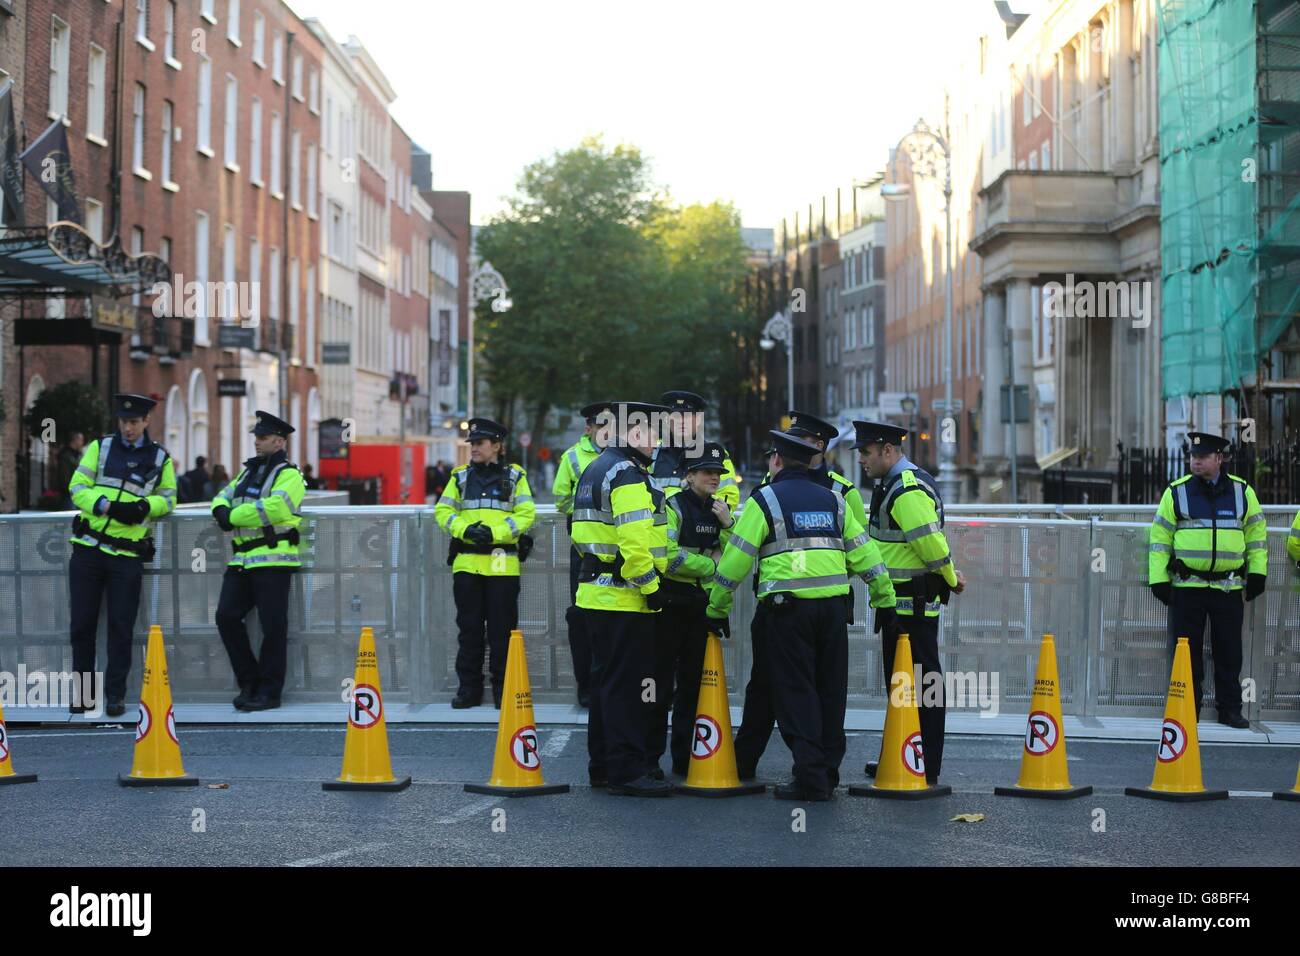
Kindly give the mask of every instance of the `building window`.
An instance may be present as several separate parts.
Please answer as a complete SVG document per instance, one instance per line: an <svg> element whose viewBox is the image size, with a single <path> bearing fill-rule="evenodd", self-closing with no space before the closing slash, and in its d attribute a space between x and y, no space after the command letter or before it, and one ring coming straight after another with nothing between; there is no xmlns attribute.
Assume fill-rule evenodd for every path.
<svg viewBox="0 0 1300 956"><path fill-rule="evenodd" d="M274 321L280 317L280 287L281 265L279 250L272 246L270 250L269 263L269 278L270 286L268 292L268 317Z"/></svg>
<svg viewBox="0 0 1300 956"><path fill-rule="evenodd" d="M308 264L306 271L306 309L305 313L306 325L305 330L304 357L308 365L315 365L315 318L316 310L315 305L317 296L316 281L316 270L314 265Z"/></svg>
<svg viewBox="0 0 1300 956"><path fill-rule="evenodd" d="M272 194L278 198L283 198L282 185L281 143L282 137L279 113L274 111L271 113L270 142L270 187Z"/></svg>
<svg viewBox="0 0 1300 956"><path fill-rule="evenodd" d="M237 136L238 92L237 82L234 76L228 74L226 80L224 132L224 163L229 167L237 170Z"/></svg>
<svg viewBox="0 0 1300 956"><path fill-rule="evenodd" d="M87 93L87 136L103 143L105 128L105 106L106 58L104 49L92 43L89 49Z"/></svg>
<svg viewBox="0 0 1300 956"><path fill-rule="evenodd" d="M288 293L288 320L290 325L296 327L299 323L299 281L300 277L299 262L297 258L291 257L289 261L287 295Z"/></svg>
<svg viewBox="0 0 1300 956"><path fill-rule="evenodd" d="M291 133L289 161L290 166L289 175L290 201L295 208L301 208L301 162L300 158L301 144L301 133L294 129Z"/></svg>
<svg viewBox="0 0 1300 956"><path fill-rule="evenodd" d="M67 23L56 17L52 17L49 76L49 116L54 119L64 118L68 110L70 50L70 29Z"/></svg>
<svg viewBox="0 0 1300 956"><path fill-rule="evenodd" d="M144 251L144 230L138 226L134 226L131 230L131 253L136 256L141 255ZM141 303L141 293L137 291L132 296L132 304L138 307Z"/></svg>
<svg viewBox="0 0 1300 956"><path fill-rule="evenodd" d="M85 229L95 243L102 245L104 240L103 233L103 204L93 199L87 198L85 214Z"/></svg>
<svg viewBox="0 0 1300 956"><path fill-rule="evenodd" d="M250 306L249 325L255 327L260 323L261 284L261 265L260 244L257 238L252 238L250 242L249 255Z"/></svg>
<svg viewBox="0 0 1300 956"><path fill-rule="evenodd" d="M260 11L254 11L252 33L253 40L252 51L252 60L259 68L265 68L266 64L265 57L265 19Z"/></svg>
<svg viewBox="0 0 1300 956"><path fill-rule="evenodd" d="M313 68L309 72L308 95L308 102L310 110L314 113L320 115L320 80L318 71Z"/></svg>
<svg viewBox="0 0 1300 956"><path fill-rule="evenodd" d="M137 173L147 172L145 164L145 112L146 88L141 84L137 83L134 90L133 107L133 151L132 155L133 171Z"/></svg>
<svg viewBox="0 0 1300 956"><path fill-rule="evenodd" d="M223 227L222 300L222 319L227 322L238 319L237 310L238 302L236 281L236 232L234 226L228 223Z"/></svg>
<svg viewBox="0 0 1300 956"><path fill-rule="evenodd" d="M310 143L307 149L307 211L309 216L315 218L317 214L317 151L315 143Z"/></svg>
<svg viewBox="0 0 1300 956"><path fill-rule="evenodd" d="M176 2L169 0L164 5L164 57L169 66L179 69L180 65L175 56Z"/></svg>
<svg viewBox="0 0 1300 956"><path fill-rule="evenodd" d="M303 61L301 55L294 54L292 65L292 93L293 97L301 101L303 98Z"/></svg>
<svg viewBox="0 0 1300 956"><path fill-rule="evenodd" d="M1041 155L1040 168L1043 170L1051 170L1051 156L1050 143L1044 142L1041 147Z"/></svg>
<svg viewBox="0 0 1300 956"><path fill-rule="evenodd" d="M137 17L136 18L136 39L143 45L152 50L153 46L148 39L148 0L136 0Z"/></svg>
<svg viewBox="0 0 1300 956"><path fill-rule="evenodd" d="M282 34L276 33L273 40L272 61L272 70L273 80L280 85L284 85L284 62L285 42Z"/></svg>
<svg viewBox="0 0 1300 956"><path fill-rule="evenodd" d="M262 185L262 105L259 97L253 97L250 112L251 135L250 140L250 180L257 185Z"/></svg>
<svg viewBox="0 0 1300 956"><path fill-rule="evenodd" d="M199 61L198 98L198 110L196 120L196 148L211 157L212 153L210 144L211 132L211 61L207 56L202 56Z"/></svg>
<svg viewBox="0 0 1300 956"><path fill-rule="evenodd" d="M227 34L227 38L238 47L240 45L239 32L240 0L229 0L228 5Z"/></svg>
<svg viewBox="0 0 1300 956"><path fill-rule="evenodd" d="M200 289L206 290L209 273L209 228L207 215L201 211L196 211L195 228L195 255L194 278ZM195 343L201 345L210 345L208 329L207 297L206 293L198 297L195 322Z"/></svg>
<svg viewBox="0 0 1300 956"><path fill-rule="evenodd" d="M174 105L170 100L164 100L162 111L162 121L160 145L161 159L161 177L164 185L173 184L172 171L172 153L173 131Z"/></svg>
<svg viewBox="0 0 1300 956"><path fill-rule="evenodd" d="M216 23L215 10L215 0L201 0L201 15L211 23Z"/></svg>

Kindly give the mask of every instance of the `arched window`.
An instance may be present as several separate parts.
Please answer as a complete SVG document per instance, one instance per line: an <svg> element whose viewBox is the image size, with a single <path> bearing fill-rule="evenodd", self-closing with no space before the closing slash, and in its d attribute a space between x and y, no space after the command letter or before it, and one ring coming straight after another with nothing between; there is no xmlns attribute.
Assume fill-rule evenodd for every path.
<svg viewBox="0 0 1300 956"><path fill-rule="evenodd" d="M318 388L314 387L308 392L307 407L306 444L306 462L311 464L315 472L319 475L319 426L321 419L321 401Z"/></svg>
<svg viewBox="0 0 1300 956"><path fill-rule="evenodd" d="M181 388L177 385L173 385L166 396L164 444L172 458L177 477L189 470L193 465L189 454L188 443L189 434L186 404L182 396Z"/></svg>
<svg viewBox="0 0 1300 956"><path fill-rule="evenodd" d="M39 502L41 493L45 490L47 480L50 446L38 438L28 438L30 467L29 473L30 477L27 483L27 501L23 504L27 507L35 507ZM24 415L46 388L41 375L37 374L30 379L23 408ZM86 436L87 441L100 436ZM25 423L21 427L26 431ZM57 436L61 441L64 436Z"/></svg>
<svg viewBox="0 0 1300 956"><path fill-rule="evenodd" d="M256 417L255 412L258 407L256 382L250 379L247 383L246 394L244 401L244 420L240 428L242 435L242 448L241 461L256 456L256 450L251 430L256 423ZM232 477L237 473L238 462L232 472Z"/></svg>
<svg viewBox="0 0 1300 956"><path fill-rule="evenodd" d="M187 447L189 455L211 458L209 447L209 411L207 387L204 372L200 369L194 369L190 376L188 387L188 423L189 433Z"/></svg>

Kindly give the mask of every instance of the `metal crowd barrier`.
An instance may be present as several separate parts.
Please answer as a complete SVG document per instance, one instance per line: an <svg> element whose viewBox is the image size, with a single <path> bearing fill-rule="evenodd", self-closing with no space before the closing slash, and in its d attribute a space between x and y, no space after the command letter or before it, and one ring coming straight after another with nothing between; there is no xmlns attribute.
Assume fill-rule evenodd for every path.
<svg viewBox="0 0 1300 956"><path fill-rule="evenodd" d="M1158 714L1169 681L1164 610L1146 589L1147 523L1098 520L1097 508L1086 508L1083 517L1038 518L977 516L953 508L946 532L957 562L970 585L945 608L941 643L946 671L997 678L1001 713L1024 713L1029 704L1040 635L1056 635L1064 711L1079 716ZM448 701L453 694L456 635L447 542L428 507L363 506L304 508L304 570L294 577L286 702L339 701L345 679L351 678L359 628L374 628L385 692L392 701L418 704ZM236 687L213 620L229 547L226 538L202 511L172 515L154 530L159 552L147 568L135 636L142 647L150 624L163 626L173 692L181 700L194 703L227 701ZM0 515L0 671L70 671L67 575L70 513ZM1250 719L1300 720L1300 578L1284 551L1289 518L1269 513L1269 590L1245 610L1243 676L1255 680L1256 700L1245 707ZM532 691L539 702L569 702L574 690L564 611L568 606L568 540L563 519L543 505L533 530L537 546L524 566L518 619L525 634ZM886 694L879 639L871 630L865 586L858 580L850 641L850 708L883 708ZM755 607L751 588L741 585L732 618L734 639L723 643L733 702L740 703L750 667L748 624ZM130 693L137 693L142 667L134 666Z"/></svg>

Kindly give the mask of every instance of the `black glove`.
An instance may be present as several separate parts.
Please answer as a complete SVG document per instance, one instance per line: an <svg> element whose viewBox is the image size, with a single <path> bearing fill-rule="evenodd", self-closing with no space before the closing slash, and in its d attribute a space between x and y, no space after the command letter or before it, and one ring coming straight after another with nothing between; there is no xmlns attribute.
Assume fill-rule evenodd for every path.
<svg viewBox="0 0 1300 956"><path fill-rule="evenodd" d="M707 622L708 629L726 639L730 638L730 632L729 619L725 618L719 619L708 617Z"/></svg>
<svg viewBox="0 0 1300 956"><path fill-rule="evenodd" d="M1266 582L1266 575L1258 573L1248 573L1245 589L1245 598L1247 602L1252 601L1265 592Z"/></svg>
<svg viewBox="0 0 1300 956"><path fill-rule="evenodd" d="M877 633L884 631L887 633L893 628L897 626L898 620L896 609L891 607L875 609L874 631Z"/></svg>
<svg viewBox="0 0 1300 956"><path fill-rule="evenodd" d="M141 500L133 502L125 502L117 501L110 503L107 512L109 517L123 524L133 525L142 523L148 517L149 507L147 501Z"/></svg>
<svg viewBox="0 0 1300 956"><path fill-rule="evenodd" d="M1149 585L1153 594L1163 605L1168 606L1170 601L1171 593L1171 585L1168 581Z"/></svg>
<svg viewBox="0 0 1300 956"><path fill-rule="evenodd" d="M473 544L481 546L491 544L493 540L493 535L491 530L487 526L480 522L475 522L466 529L463 534L464 539L469 541Z"/></svg>
<svg viewBox="0 0 1300 956"><path fill-rule="evenodd" d="M230 517L231 507L223 505L213 509L212 513L215 521L223 531L232 531L233 527Z"/></svg>
<svg viewBox="0 0 1300 956"><path fill-rule="evenodd" d="M650 610L657 611L661 610L667 606L669 602L664 588L661 581L659 589L649 594L644 595L647 606Z"/></svg>

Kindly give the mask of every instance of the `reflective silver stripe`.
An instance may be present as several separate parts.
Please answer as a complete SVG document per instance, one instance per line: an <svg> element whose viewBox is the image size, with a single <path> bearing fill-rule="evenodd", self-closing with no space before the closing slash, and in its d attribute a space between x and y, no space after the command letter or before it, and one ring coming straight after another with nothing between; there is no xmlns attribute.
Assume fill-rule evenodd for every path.
<svg viewBox="0 0 1300 956"><path fill-rule="evenodd" d="M929 534L938 532L941 530L937 522L933 522L914 528L909 531L904 532L904 541L910 542Z"/></svg>
<svg viewBox="0 0 1300 956"><path fill-rule="evenodd" d="M667 548L662 546L653 546L648 549L652 557L661 558L666 558L667 552Z"/></svg>
<svg viewBox="0 0 1300 956"><path fill-rule="evenodd" d="M641 575L627 579L629 583L639 588L655 580L657 573L653 568L651 570Z"/></svg>
<svg viewBox="0 0 1300 956"><path fill-rule="evenodd" d="M263 499L259 498L255 503L255 507L263 526L270 526L271 522L266 513Z"/></svg>
<svg viewBox="0 0 1300 956"><path fill-rule="evenodd" d="M76 472L92 478L93 479L96 474L95 470L81 465L77 465Z"/></svg>
<svg viewBox="0 0 1300 956"><path fill-rule="evenodd" d="M1162 516L1157 514L1154 520L1154 524L1158 525L1170 531L1175 530L1175 525Z"/></svg>
<svg viewBox="0 0 1300 956"><path fill-rule="evenodd" d="M889 567L888 570L891 578L909 579L922 576L929 572L924 568L903 568Z"/></svg>
<svg viewBox="0 0 1300 956"><path fill-rule="evenodd" d="M1188 550L1180 548L1175 552L1180 559L1190 558L1199 559L1217 559L1216 563L1242 559L1243 551L1232 551L1221 549L1217 551L1201 550ZM1228 570L1221 567L1219 570Z"/></svg>
<svg viewBox="0 0 1300 956"><path fill-rule="evenodd" d="M678 530L670 526L667 532L667 537L669 541L676 542L678 539Z"/></svg>
<svg viewBox="0 0 1300 956"><path fill-rule="evenodd" d="M752 557L757 557L759 552L758 548L747 540L737 535L733 535L729 540L728 546L733 547ZM1296 537L1300 537L1299 533Z"/></svg>
<svg viewBox="0 0 1300 956"><path fill-rule="evenodd" d="M829 549L842 552L844 543L842 538L818 536L788 538L781 541L772 541L762 546L759 554L760 558L768 557L772 555L798 550Z"/></svg>
<svg viewBox="0 0 1300 956"><path fill-rule="evenodd" d="M1265 521L1265 516L1261 513L1257 513L1247 517L1244 523L1246 527L1255 523Z"/></svg>
<svg viewBox="0 0 1300 956"><path fill-rule="evenodd" d="M177 493L175 489L168 489L164 488L157 491L157 495L169 499L173 499L176 497Z"/></svg>
<svg viewBox="0 0 1300 956"><path fill-rule="evenodd" d="M1234 491L1235 511L1235 517L1239 520L1245 513L1244 485L1241 481L1232 481Z"/></svg>
<svg viewBox="0 0 1300 956"><path fill-rule="evenodd" d="M729 477L721 480L719 484L719 489L726 487L733 487L738 486L738 482L733 478Z"/></svg>
<svg viewBox="0 0 1300 956"><path fill-rule="evenodd" d="M1255 541L1246 543L1246 551L1255 550L1267 550L1267 543L1264 541Z"/></svg>
<svg viewBox="0 0 1300 956"><path fill-rule="evenodd" d="M868 568L861 572L861 576L864 580L868 580L882 574L887 574L888 568L882 563Z"/></svg>
<svg viewBox="0 0 1300 956"><path fill-rule="evenodd" d="M1178 519L1177 524L1177 530L1200 529L1208 529L1216 526L1214 522L1210 519Z"/></svg>
<svg viewBox="0 0 1300 956"><path fill-rule="evenodd" d="M534 500L532 495L520 495L512 498L512 500L515 504L530 503Z"/></svg>
<svg viewBox="0 0 1300 956"><path fill-rule="evenodd" d="M799 579L779 579L759 582L757 592L760 596L764 594L779 590L799 590L824 587L831 587L839 585L847 585L848 581L846 574Z"/></svg>
<svg viewBox="0 0 1300 956"><path fill-rule="evenodd" d="M445 493L439 498L438 505L442 506L444 505L458 511L462 504L460 498L455 498Z"/></svg>
<svg viewBox="0 0 1300 956"><path fill-rule="evenodd" d="M870 530L871 537L876 540L893 543L902 543L906 540L905 533L900 530L872 527Z"/></svg>
<svg viewBox="0 0 1300 956"><path fill-rule="evenodd" d="M602 573L592 582L586 582L603 587L610 587L624 589L636 589L636 585L623 579L615 579L611 573Z"/></svg>
<svg viewBox="0 0 1300 956"><path fill-rule="evenodd" d="M1186 484L1185 482L1175 487L1176 517L1185 516L1189 514L1190 510L1188 503Z"/></svg>
<svg viewBox="0 0 1300 956"><path fill-rule="evenodd" d="M640 520L653 519L654 515L653 511L649 509L639 509L614 515L614 525L619 526Z"/></svg>
<svg viewBox="0 0 1300 956"><path fill-rule="evenodd" d="M573 512L573 517L575 521L587 521L596 522L613 525L613 518L606 513L596 509L575 509Z"/></svg>
<svg viewBox="0 0 1300 956"><path fill-rule="evenodd" d="M444 525L445 529L450 533L454 522L457 516L454 514L448 516L446 521Z"/></svg>
<svg viewBox="0 0 1300 956"><path fill-rule="evenodd" d="M516 523L512 517L508 517L505 519L505 523L510 529L512 534L517 537L520 533Z"/></svg>
<svg viewBox="0 0 1300 956"><path fill-rule="evenodd" d="M575 496L569 495L557 497L556 502L557 510L563 512L567 512L571 511Z"/></svg>
<svg viewBox="0 0 1300 956"><path fill-rule="evenodd" d="M757 490L767 504L771 522L772 540L778 542L786 540L786 527L780 504L770 485L765 485Z"/></svg>
<svg viewBox="0 0 1300 956"><path fill-rule="evenodd" d="M667 566L665 573L674 573L687 560L688 552L684 550L679 550L677 554Z"/></svg>
<svg viewBox="0 0 1300 956"><path fill-rule="evenodd" d="M844 542L844 549L847 551L852 551L866 544L870 541L870 535L866 532Z"/></svg>
<svg viewBox="0 0 1300 956"><path fill-rule="evenodd" d="M734 591L738 586L739 582L723 576L719 573L715 571L713 578L713 582L727 590Z"/></svg>
<svg viewBox="0 0 1300 956"><path fill-rule="evenodd" d="M261 563L298 564L296 549L290 551L260 555L236 555L235 559L240 559L245 565Z"/></svg>
<svg viewBox="0 0 1300 956"><path fill-rule="evenodd" d="M925 561L926 568L931 571L937 571L946 565L951 564L951 557L950 555L940 559Z"/></svg>
<svg viewBox="0 0 1300 956"><path fill-rule="evenodd" d="M573 542L572 545L578 552L583 554L604 555L618 555L618 548L617 544L611 543L585 543Z"/></svg>
<svg viewBox="0 0 1300 956"><path fill-rule="evenodd" d="M654 513L653 523L655 526L666 525L667 523L667 516L665 511L662 508Z"/></svg>
<svg viewBox="0 0 1300 956"><path fill-rule="evenodd" d="M615 477L624 470L635 467L631 460L626 459L617 463L607 471L602 482L602 498L606 509L605 514L612 514L612 506L610 502L610 496L612 481Z"/></svg>
<svg viewBox="0 0 1300 956"><path fill-rule="evenodd" d="M1166 553L1172 553L1172 546L1167 544L1157 543L1153 543L1149 546L1151 551Z"/></svg>
<svg viewBox="0 0 1300 956"><path fill-rule="evenodd" d="M288 505L292 514L300 516L300 511L294 506L291 495L286 490L276 490L272 492L272 496L281 497Z"/></svg>
<svg viewBox="0 0 1300 956"><path fill-rule="evenodd" d="M581 470L578 456L575 448L571 447L566 453L566 458L570 466L574 476L575 484L579 477Z"/></svg>
<svg viewBox="0 0 1300 956"><path fill-rule="evenodd" d="M1289 531L1288 537L1292 539L1300 540L1300 528L1294 528Z"/></svg>
<svg viewBox="0 0 1300 956"><path fill-rule="evenodd" d="M464 509L496 510L509 511L513 510L509 501L487 498L479 499L463 499L460 506Z"/></svg>

